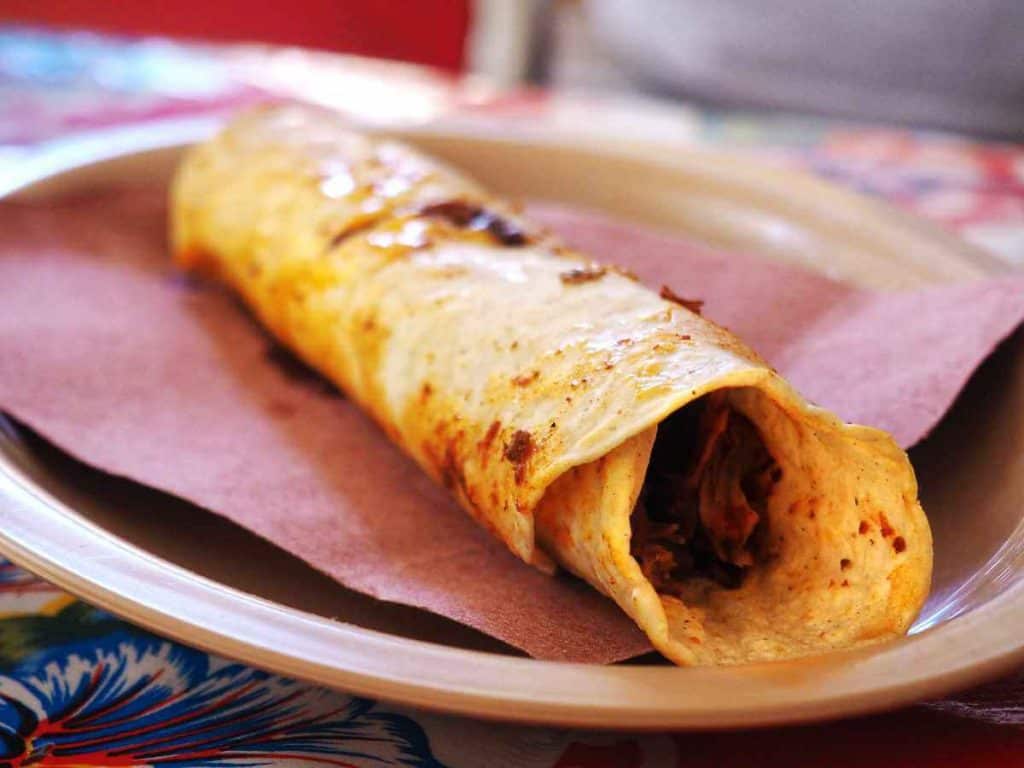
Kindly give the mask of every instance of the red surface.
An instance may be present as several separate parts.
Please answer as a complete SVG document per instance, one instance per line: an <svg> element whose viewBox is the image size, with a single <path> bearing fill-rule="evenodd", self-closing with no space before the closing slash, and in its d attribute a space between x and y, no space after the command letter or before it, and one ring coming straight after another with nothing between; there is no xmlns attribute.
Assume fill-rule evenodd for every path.
<svg viewBox="0 0 1024 768"><path fill-rule="evenodd" d="M865 765L880 768L950 768L1024 766L1024 731L956 718L922 708L914 708L887 715L817 726L755 731L736 734L696 734L675 736L680 768L797 768L825 766L829 768L860 768Z"/></svg>
<svg viewBox="0 0 1024 768"><path fill-rule="evenodd" d="M1002 726L950 716L925 707L915 707L884 715L821 725L737 732L677 734L667 738L675 747L677 768L862 768L869 765L878 768L1018 768L1024 765L1024 729ZM567 747L554 768L637 768L658 764L649 737L608 737L583 735ZM658 750L662 755L668 745L664 744Z"/></svg>
<svg viewBox="0 0 1024 768"><path fill-rule="evenodd" d="M464 44L470 20L469 0L421 0L401 2L385 0L296 0L268 3L239 0L156 2L124 2L119 0L0 0L0 21L89 29L132 35L159 35L223 41L251 41L304 46L409 61L460 71L464 62Z"/></svg>
<svg viewBox="0 0 1024 768"><path fill-rule="evenodd" d="M605 742L594 744L574 742L569 745L553 768L643 768L643 754L639 743L633 739L626 738L610 744Z"/></svg>

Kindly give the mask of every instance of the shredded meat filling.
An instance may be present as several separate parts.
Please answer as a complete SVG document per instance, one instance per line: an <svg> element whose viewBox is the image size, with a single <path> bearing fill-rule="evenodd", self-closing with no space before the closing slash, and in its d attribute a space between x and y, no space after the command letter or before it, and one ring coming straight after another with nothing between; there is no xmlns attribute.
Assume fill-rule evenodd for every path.
<svg viewBox="0 0 1024 768"><path fill-rule="evenodd" d="M756 533L774 485L781 479L781 469L768 452L756 427L744 416L728 406L723 393L713 393L685 407L660 424L646 479L632 517L631 552L658 593L678 595L684 578L706 577L729 589L740 586L746 569L755 563Z"/></svg>

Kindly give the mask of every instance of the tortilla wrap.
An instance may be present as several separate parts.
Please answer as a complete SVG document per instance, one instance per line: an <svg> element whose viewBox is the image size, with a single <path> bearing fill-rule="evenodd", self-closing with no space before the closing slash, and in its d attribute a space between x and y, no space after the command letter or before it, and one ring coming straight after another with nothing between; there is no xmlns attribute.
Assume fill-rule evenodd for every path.
<svg viewBox="0 0 1024 768"><path fill-rule="evenodd" d="M886 433L848 424L803 400L773 369L727 331L699 315L699 306L664 287L659 295L614 266L596 264L521 218L515 209L457 172L400 143L359 135L333 114L304 106L262 108L242 116L213 139L188 151L172 187L172 237L177 263L229 284L276 338L356 401L406 453L454 494L463 508L526 562L551 572L558 563L619 603L665 656L679 664L721 664L785 658L876 641L905 633L928 595L932 561L931 536L908 458Z"/></svg>

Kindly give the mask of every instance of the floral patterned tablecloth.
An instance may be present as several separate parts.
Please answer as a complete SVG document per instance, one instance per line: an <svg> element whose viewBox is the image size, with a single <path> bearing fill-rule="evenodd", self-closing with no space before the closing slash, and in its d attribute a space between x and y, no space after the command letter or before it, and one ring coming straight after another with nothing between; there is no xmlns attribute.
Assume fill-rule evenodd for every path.
<svg viewBox="0 0 1024 768"><path fill-rule="evenodd" d="M603 734L507 726L408 710L296 682L156 637L79 600L0 559L0 765L108 766L123 765L280 765L616 768L741 765L1024 765L1024 687L1017 677L951 698L880 716L826 725L731 734ZM376 124L435 120L490 125L499 120L503 130L585 132L617 139L627 136L674 144L724 146L765 155L879 197L938 222L1014 266L1024 266L1024 147L979 142L957 137L799 118L716 113L634 99L542 93L502 93L472 79L459 80L410 67L321 54L247 47L221 48L0 28L0 178L33 153L83 131L179 116L218 113L270 96L313 97Z"/></svg>

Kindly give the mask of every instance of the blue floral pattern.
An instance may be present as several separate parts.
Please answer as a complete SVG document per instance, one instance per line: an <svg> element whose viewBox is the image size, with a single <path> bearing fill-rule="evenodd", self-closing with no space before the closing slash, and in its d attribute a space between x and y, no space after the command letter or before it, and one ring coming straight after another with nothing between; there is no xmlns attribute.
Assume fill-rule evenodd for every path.
<svg viewBox="0 0 1024 768"><path fill-rule="evenodd" d="M194 766L321 765L361 768L396 766L439 767L421 727L408 717L382 710L374 702L333 692L230 662L134 630L120 629L100 639L70 644L30 655L0 677L0 764L12 766L101 766L183 765Z"/></svg>

